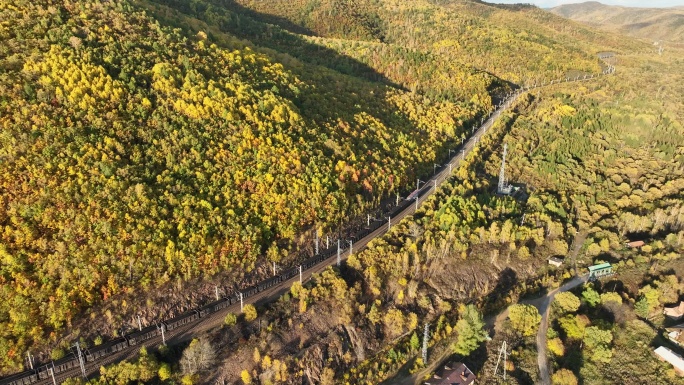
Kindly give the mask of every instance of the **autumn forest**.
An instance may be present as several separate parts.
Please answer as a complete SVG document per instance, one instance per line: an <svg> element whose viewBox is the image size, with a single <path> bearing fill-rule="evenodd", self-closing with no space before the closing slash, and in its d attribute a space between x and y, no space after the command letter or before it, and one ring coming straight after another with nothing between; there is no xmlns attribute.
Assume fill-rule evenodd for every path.
<svg viewBox="0 0 684 385"><path fill-rule="evenodd" d="M510 305L559 286L588 265L608 261L618 268L615 279L566 292L552 308L548 337L554 384L610 384L628 380L621 366L649 365L653 383L681 384L683 380L649 354L649 347L666 325L661 306L679 301L684 293L684 104L684 51L675 46L658 56L648 42L592 29L531 6L496 6L469 0L316 0L191 0L9 0L0 7L0 375L23 371L27 350L44 362L65 356L74 340L92 347L138 326L132 321L139 315L149 324L204 304L219 284L227 295L270 274L270 265L291 266L313 253L313 238L338 237L359 227L365 217L415 189L416 179L426 179L509 92L555 79L596 74L615 64L617 73L587 82L548 86L523 93L441 188L415 213L339 268L330 268L304 285L297 284L275 303L250 309L250 314L229 314L223 327L177 347L146 350L133 361L101 369L99 383L287 383L358 384L400 383L412 376L429 376L432 363L421 359L422 325L431 324L430 357L455 357L471 365L488 384L501 340L512 345L510 383L537 383L535 330L516 326L516 315L494 326L496 315ZM503 143L508 145L508 177L520 194L506 197L495 193ZM187 356L194 351L212 351L211 366L188 366ZM552 256L567 257L565 266L554 270L546 262ZM625 249L626 241L647 240L642 249ZM598 52L612 52L609 61L598 59ZM586 344L580 356L566 353ZM487 325L501 329L490 338ZM629 349L646 352L628 357Z"/></svg>

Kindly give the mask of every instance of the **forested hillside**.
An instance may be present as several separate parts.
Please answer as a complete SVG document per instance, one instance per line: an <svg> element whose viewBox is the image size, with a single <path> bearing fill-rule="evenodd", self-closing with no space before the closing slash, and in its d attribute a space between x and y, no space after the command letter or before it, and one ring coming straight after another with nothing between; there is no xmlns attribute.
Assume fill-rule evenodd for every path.
<svg viewBox="0 0 684 385"><path fill-rule="evenodd" d="M656 336L663 317L658 315L663 303L673 303L683 294L681 257L684 250L684 150L681 99L670 97L681 91L682 53L665 57L642 56L628 58L615 76L588 83L556 86L529 93L483 141L483 146L416 215L398 225L364 251L351 257L344 269L329 269L305 287L295 284L289 294L261 314L260 323L268 323L268 329L254 333L248 342L221 349L222 371L207 373L208 380L278 383L303 380L315 383L414 383L406 378L412 373L424 373L420 349L424 321L430 324L430 360L451 359L466 362L478 375L478 382L491 383L501 341L507 341L512 352L508 367L510 384L538 383L535 337L537 326L523 315L512 315L498 326L491 343L482 334L482 311L490 318L521 298L556 287L573 274L575 260L581 275L589 264L610 261L619 274L591 288L580 289L582 301L570 310L555 309L548 336L554 383L591 384L628 383L636 374L648 382L682 384L667 364L660 363L650 350L664 342ZM516 198L494 195L502 143L509 143L509 179L530 195ZM224 346L246 329L232 326L210 335L217 346ZM549 266L546 260L551 256L567 257L561 270ZM642 238L649 245L641 249L626 249L624 242Z"/></svg>
<svg viewBox="0 0 684 385"><path fill-rule="evenodd" d="M418 177L430 173L453 146L512 84L565 75L568 71L599 72L595 52L601 49L627 50L640 47L636 42L611 40L531 8L511 11L468 2L320 2L305 21L272 10L304 11L272 3L144 1L11 1L0 4L0 226L0 345L0 372L17 371L28 348L41 359L58 358L78 338L89 344L131 327L134 314L143 314L147 324L202 302L201 288L218 283L228 292L259 275L272 261L284 266L306 252L316 234L329 234L348 219L378 205L383 198L408 189ZM479 208L472 222L483 228L500 213L519 210L512 201L491 212L488 201L464 200L453 205ZM536 242L540 247L563 248L553 239ZM523 29L518 23L531 17L540 25ZM468 248L462 239L454 251Z"/></svg>
<svg viewBox="0 0 684 385"><path fill-rule="evenodd" d="M298 74L246 47L234 51L216 46L202 33L190 36L166 27L124 2L86 2L52 5L48 2L19 2L3 7L3 28L2 131L2 290L0 351L16 366L26 347L49 336L53 343L83 310L115 296L153 288L165 283L227 271L248 272L254 269L260 255L277 262L296 246L297 236L315 226L323 232L354 212L360 212L414 178L424 164L432 164L443 143L462 134L464 124L490 108L487 77L482 77L479 102L435 102L399 89L339 75L329 71L297 68ZM124 298L114 310L114 325L127 310Z"/></svg>
<svg viewBox="0 0 684 385"><path fill-rule="evenodd" d="M395 83L437 97L461 96L469 100L473 79L463 77L463 68L472 68L478 73L488 73L502 80L519 84L547 77L560 76L570 70L594 72L598 70L594 52L607 48L630 50L643 45L606 34L601 34L533 7L502 9L472 1L444 1L439 3L423 0L410 2L383 0L341 1L288 1L278 0L256 1L241 0L236 1L200 0L189 2L174 0L152 0L156 14L167 14L170 20L178 20L179 12L195 17L221 30L309 62L321 64L342 72L362 76L374 76L367 72L368 66ZM265 20L272 24L266 26L257 20ZM302 40L311 44L301 44Z"/></svg>

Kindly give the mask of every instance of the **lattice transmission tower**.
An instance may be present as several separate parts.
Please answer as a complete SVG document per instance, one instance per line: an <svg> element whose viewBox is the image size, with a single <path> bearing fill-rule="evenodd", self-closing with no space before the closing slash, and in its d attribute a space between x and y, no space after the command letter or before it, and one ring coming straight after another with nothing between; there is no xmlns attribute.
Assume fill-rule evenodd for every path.
<svg viewBox="0 0 684 385"><path fill-rule="evenodd" d="M507 342L503 341L501 346L499 350L497 362L495 368L494 375L495 377L500 376L502 377L504 382L506 381L506 369L507 357L509 354L507 350ZM502 360L503 357L502 373L499 375L499 366Z"/></svg>
<svg viewBox="0 0 684 385"><path fill-rule="evenodd" d="M512 192L512 185L508 184L505 176L505 165L507 153L507 144L504 144L504 148L501 167L500 169L499 180L497 190L497 194L508 195Z"/></svg>

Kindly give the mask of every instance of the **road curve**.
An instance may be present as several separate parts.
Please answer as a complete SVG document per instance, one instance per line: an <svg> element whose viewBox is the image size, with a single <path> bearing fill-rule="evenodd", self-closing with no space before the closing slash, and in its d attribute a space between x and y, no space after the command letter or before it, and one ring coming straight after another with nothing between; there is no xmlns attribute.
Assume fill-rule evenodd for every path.
<svg viewBox="0 0 684 385"><path fill-rule="evenodd" d="M471 153L481 138L507 108L521 95L536 88L541 88L568 82L579 82L597 79L600 75L586 76L582 78L578 77L574 79L566 78L519 89L507 96L487 118L458 149L456 153L421 189L429 190L417 199L417 203L410 205L390 220L396 225L404 218L414 213L418 207L434 193L438 187L442 184L451 176L452 170L457 170L465 157ZM225 317L228 313L240 313L240 304L233 304L227 308L168 332L165 334L167 345L185 341L201 333L222 325ZM141 347L153 348L162 344L162 336L157 336L139 344L93 362L86 362L85 367L86 375L91 376L99 372L100 367L112 364L123 360L135 358ZM245 300L243 304L261 304L273 301L289 290L292 284L300 279L296 274L295 276L272 287L249 297ZM389 230L389 224L381 227L354 243L353 252L359 252L365 249L369 242L376 238L383 236ZM302 272L302 281L309 280L313 274L319 273L337 262L336 255ZM82 376L79 367L55 375L54 383L60 383L69 378ZM42 385L53 385L53 379L49 378L35 383ZM346 260L351 253L347 248L341 255L341 260ZM606 75L613 72L605 71L602 75Z"/></svg>
<svg viewBox="0 0 684 385"><path fill-rule="evenodd" d="M585 275L574 278L558 288L548 293L546 296L531 302L539 311L542 317L536 339L537 348L538 354L537 358L540 376L539 384L544 385L551 385L547 354L547 340L548 318L550 310L550 305L557 293L568 291L582 284L586 283L589 275Z"/></svg>

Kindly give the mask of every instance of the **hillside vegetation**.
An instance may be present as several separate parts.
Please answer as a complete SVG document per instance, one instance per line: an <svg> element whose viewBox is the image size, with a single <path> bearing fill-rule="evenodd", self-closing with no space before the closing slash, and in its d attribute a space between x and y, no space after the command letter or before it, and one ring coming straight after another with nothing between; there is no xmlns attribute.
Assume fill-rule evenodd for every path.
<svg viewBox="0 0 684 385"><path fill-rule="evenodd" d="M439 81L449 80L453 89L467 88L467 84L459 81L458 72L449 71L456 65L463 65L492 74L506 81L522 83L544 76L559 76L572 69L594 72L598 69L593 53L608 46L628 50L637 46L634 42L621 40L614 36L604 35L565 21L535 7L502 8L471 1L435 1L420 0L409 3L393 0L331 1L289 1L277 0L255 1L248 0L226 1L203 0L206 6L186 6L205 19L218 20L224 9L234 12L246 11L253 17L262 17L286 31L299 32L304 31L308 40L355 58L407 88L418 87L431 90ZM156 0L162 3L173 3L173 1ZM232 33L241 33L226 26Z"/></svg>
<svg viewBox="0 0 684 385"><path fill-rule="evenodd" d="M645 38L650 40L679 43L684 43L684 11L681 7L665 8L640 8L605 5L598 2L591 1L582 3L561 5L550 9L554 14L595 27L610 31L619 32L636 37Z"/></svg>
<svg viewBox="0 0 684 385"><path fill-rule="evenodd" d="M512 316L488 344L463 342L474 335L469 325L479 324L465 303L474 303L492 316L521 297L552 288L571 276L574 259L581 274L587 265L610 261L619 273L611 281L600 284L602 295L588 290L579 312L592 316L559 314L567 318L553 322L549 335L556 382L565 377L592 384L627 383L637 373L648 380L666 384L682 384L670 368L649 352L663 341L654 339L658 332L650 323L662 303L674 302L682 293L681 258L684 246L684 150L681 99L666 96L681 93L682 55L644 56L628 58L615 76L593 82L558 86L527 94L483 141L483 145L455 175L414 217L394 226L388 235L351 257L343 270L329 269L307 286L294 285L290 293L260 316L268 328L222 352L222 371L207 373L209 380L239 381L239 377L275 383L304 380L314 383L397 383L423 367L420 345L424 321L430 323L430 357L450 357L467 362L485 384L494 381L492 374L501 342L506 339L513 351L508 367L511 384L538 383L535 331L516 327ZM526 189L530 197L521 200L494 195L502 142L508 143L510 180ZM246 329L226 328L211 335L217 345L223 346ZM625 248L625 241L644 238L649 245L636 251ZM549 268L546 259L551 256L567 257L563 269ZM276 361L289 370L288 381L268 364ZM572 328L588 329L586 336Z"/></svg>
<svg viewBox="0 0 684 385"><path fill-rule="evenodd" d="M572 70L596 72L601 68L593 54L610 43L615 51L644 47L630 40L606 40L591 30L561 23L560 19L533 8L510 11L470 2L317 2L283 7L284 2L241 3L192 1L42 1L14 0L0 4L0 213L0 358L0 372L17 371L28 348L42 361L60 357L77 337L87 344L100 334L105 338L132 326L133 314L143 314L147 324L202 302L201 287L219 283L226 293L259 276L272 261L284 266L309 251L314 234L329 234L355 216L379 205L382 198L408 189L418 177L427 174L512 85L561 76ZM478 212L471 222L488 230L490 220L508 210L520 211L512 201L492 212L487 206L504 204L458 200L454 205L476 205ZM304 21L274 12L277 8L311 16ZM524 30L516 26L532 17L539 25ZM550 240L536 242L545 247L561 247ZM455 250L466 250L464 240Z"/></svg>
<svg viewBox="0 0 684 385"><path fill-rule="evenodd" d="M223 49L206 40L203 34L191 38L164 26L124 2L87 2L53 5L49 2L19 2L3 7L3 20L14 20L3 25L2 84L2 212L2 289L0 353L16 365L27 346L51 335L53 343L83 310L115 296L203 275L254 270L259 255L278 262L295 246L297 237L308 228L328 229L350 214L361 211L402 186L436 158L443 143L462 134L463 124L489 108L486 77L482 81L481 102L435 102L399 89L342 76L329 71L297 69L299 74L246 47L240 50ZM125 300L116 312L126 313Z"/></svg>

